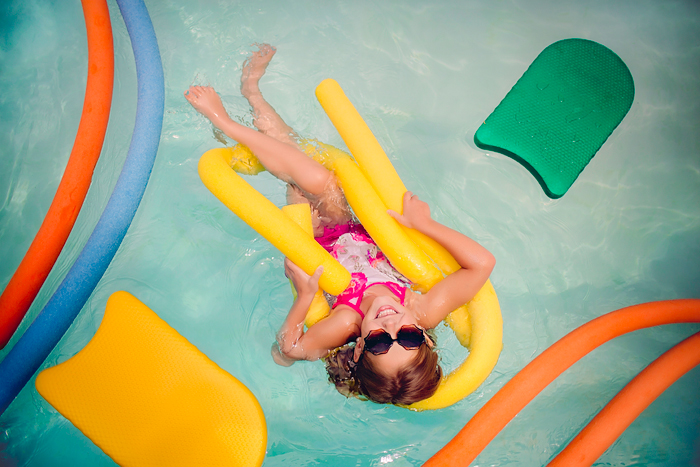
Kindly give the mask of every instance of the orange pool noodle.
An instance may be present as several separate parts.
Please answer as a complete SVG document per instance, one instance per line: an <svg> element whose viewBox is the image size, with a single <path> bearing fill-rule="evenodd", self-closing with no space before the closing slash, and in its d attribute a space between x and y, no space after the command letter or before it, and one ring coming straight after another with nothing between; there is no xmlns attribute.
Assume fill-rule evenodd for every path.
<svg viewBox="0 0 700 467"><path fill-rule="evenodd" d="M587 425L548 466L556 467L591 466L639 415L660 395L678 379L700 363L700 333L696 333L675 346L658 358L642 371L615 396Z"/></svg>
<svg viewBox="0 0 700 467"><path fill-rule="evenodd" d="M666 324L696 322L700 322L700 299L684 299L644 303L623 308L594 319L571 332L551 346L518 373L507 383L479 410L454 438L423 465L431 467L442 466L448 467L469 465L500 431L544 388L574 363L594 349L617 336L640 329Z"/></svg>
<svg viewBox="0 0 700 467"><path fill-rule="evenodd" d="M38 232L18 268L0 297L0 348L4 347L11 338L27 312L62 250L76 220L90 185L93 172L101 151L109 117L113 89L114 57L112 32L107 2L103 0L83 0L82 4L86 23L88 48L88 76L83 110L73 148L65 171L54 198Z"/></svg>

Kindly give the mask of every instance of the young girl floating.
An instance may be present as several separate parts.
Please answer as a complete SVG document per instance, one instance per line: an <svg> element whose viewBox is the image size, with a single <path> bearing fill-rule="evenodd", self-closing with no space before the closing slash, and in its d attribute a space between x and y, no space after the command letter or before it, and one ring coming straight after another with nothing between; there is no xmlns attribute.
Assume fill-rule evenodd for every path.
<svg viewBox="0 0 700 467"><path fill-rule="evenodd" d="M244 64L240 90L252 107L256 130L238 124L229 117L216 91L209 86L191 86L184 95L191 105L230 138L248 147L270 173L287 183L287 199L289 203L307 202L311 207L316 240L352 274L351 285L336 298L330 314L304 331L304 318L318 288L318 281L323 269L319 267L311 277L289 260L285 259L285 273L292 281L298 294L278 334L277 345L273 346L273 358L278 364L288 366L298 360L315 360L325 357L328 372L337 389L345 395L362 395L375 402L408 405L429 397L436 391L442 375L433 341L426 331L435 327L452 311L472 299L485 283L495 264L495 259L486 249L466 236L433 220L428 205L409 191L403 197L403 215L389 210L390 215L404 226L415 229L438 242L454 257L461 267L423 294L414 292L409 281L394 269L363 228L354 218L333 173L304 153L298 143L298 136L263 98L258 84L276 50L268 45L262 45Z"/></svg>

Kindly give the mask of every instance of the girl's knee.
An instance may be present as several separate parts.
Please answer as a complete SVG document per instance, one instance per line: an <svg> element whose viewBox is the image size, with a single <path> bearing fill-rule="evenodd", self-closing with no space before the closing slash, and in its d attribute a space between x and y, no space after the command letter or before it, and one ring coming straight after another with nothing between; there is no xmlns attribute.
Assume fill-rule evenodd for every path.
<svg viewBox="0 0 700 467"><path fill-rule="evenodd" d="M315 195L319 196L323 195L326 191L328 187L328 183L331 178L331 172L321 165L319 163L318 166L312 173L308 174L307 180L308 186L307 191Z"/></svg>

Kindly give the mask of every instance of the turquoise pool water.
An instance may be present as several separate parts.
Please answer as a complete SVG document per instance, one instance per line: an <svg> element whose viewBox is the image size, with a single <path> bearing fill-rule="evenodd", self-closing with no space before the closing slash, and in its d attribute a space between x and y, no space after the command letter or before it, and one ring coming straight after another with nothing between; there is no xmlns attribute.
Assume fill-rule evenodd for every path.
<svg viewBox="0 0 700 467"><path fill-rule="evenodd" d="M127 289L255 393L267 415L268 430L267 466L307 465L418 466L442 447L497 390L534 357L574 328L606 312L643 301L700 297L700 68L700 7L694 1L490 2L296 2L146 1L159 41L165 74L166 105L161 145L145 197L119 252L77 320L44 365L55 365L82 349L98 328L108 295ZM219 145L209 126L181 97L190 83L210 83L218 89L230 113L250 123L249 110L238 89L241 64L255 42L271 42L279 50L261 86L267 98L299 133L343 147L342 142L312 94L316 85L327 76L338 80L379 139L407 186L430 202L437 219L483 242L499 259L492 278L504 316L504 349L494 373L472 396L446 410L419 413L342 398L327 382L320 362L278 368L269 357L270 346L292 300L279 253L220 204L200 182L195 166L202 152ZM86 76L86 42L80 2L34 0L0 5L0 85L0 288L7 284L43 219L64 170L80 116ZM474 132L543 48L569 36L595 40L612 49L626 62L635 80L636 97L629 114L563 198L550 201L527 170L507 157L478 150L472 142ZM603 405L649 362L700 327L696 325L676 325L636 332L601 347L572 368L535 399L478 457L474 465L542 465L554 456ZM700 463L700 370L694 369L649 406L596 465L674 466ZM116 53L115 93L105 146L88 198L67 246L29 314L33 318L47 302L86 241L106 203L126 155L136 107L136 80L130 42L115 2L110 2ZM0 466L113 466L113 462L38 395L31 382L0 419ZM453 369L467 355L447 328L438 330L444 368ZM249 181L279 206L284 202L283 185L265 173Z"/></svg>

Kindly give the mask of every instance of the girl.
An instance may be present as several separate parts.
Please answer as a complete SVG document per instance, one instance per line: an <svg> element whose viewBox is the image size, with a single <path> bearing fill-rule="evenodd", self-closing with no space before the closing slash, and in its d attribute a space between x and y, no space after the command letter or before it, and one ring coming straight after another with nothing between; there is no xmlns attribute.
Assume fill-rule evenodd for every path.
<svg viewBox="0 0 700 467"><path fill-rule="evenodd" d="M452 254L461 267L422 295L411 290L409 281L394 269L362 227L355 221L333 174L302 151L297 142L297 135L262 97L258 84L277 49L262 44L244 64L241 80L241 91L252 107L256 130L241 125L231 120L214 88L206 86L192 86L184 93L188 102L227 136L251 149L268 171L288 184L287 197L289 203L306 202L311 206L316 240L351 272L353 282L336 300L330 314L304 332L304 318L318 287L318 280L323 271L320 266L311 277L289 260L285 259L285 273L292 281L298 294L280 330L272 353L276 363L288 366L298 360L314 360L325 358L330 378L344 395L362 395L375 402L407 405L429 397L435 392L442 375L433 341L426 331L435 327L452 311L470 300L486 282L495 264L495 259L486 249L466 236L432 220L428 205L409 191L403 197L403 215L389 210L390 215L405 227L414 228L438 242Z"/></svg>

